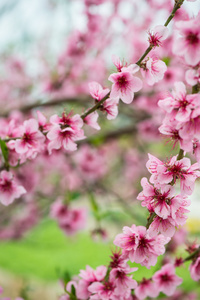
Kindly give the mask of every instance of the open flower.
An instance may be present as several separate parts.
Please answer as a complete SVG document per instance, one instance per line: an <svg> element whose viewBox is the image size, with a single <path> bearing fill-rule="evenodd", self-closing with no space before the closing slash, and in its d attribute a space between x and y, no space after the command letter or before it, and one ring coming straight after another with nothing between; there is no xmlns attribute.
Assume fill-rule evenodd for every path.
<svg viewBox="0 0 200 300"><path fill-rule="evenodd" d="M142 64L143 68L141 68L141 71L142 75L145 79L148 85L152 86L153 85L157 82L163 79L164 75L167 70L167 66L166 65L163 61L156 58L150 58L150 57L143 63Z"/></svg>
<svg viewBox="0 0 200 300"><path fill-rule="evenodd" d="M70 151L74 151L78 148L77 147L76 141L81 140L85 138L84 133L85 132L81 129L83 125L83 121L80 116L80 115L77 114L73 116L71 116L72 112L70 112L67 116L64 112L60 118L58 115L53 115L50 119L52 126L47 135L47 137L50 141L48 145L49 154L50 153L51 153L53 149L59 149L63 147L65 150Z"/></svg>
<svg viewBox="0 0 200 300"><path fill-rule="evenodd" d="M18 129L17 127L18 135L20 138L15 141L15 150L17 153L22 155L25 154L27 158L31 157L33 154L38 152L42 150L44 146L45 138L44 136L39 130L38 122L34 119L30 119L26 121L24 121L24 123Z"/></svg>
<svg viewBox="0 0 200 300"><path fill-rule="evenodd" d="M172 296L175 291L176 287L182 283L182 278L178 277L175 273L175 269L174 265L170 264L166 264L158 271L153 275L153 280L155 283L158 290L164 293L168 296Z"/></svg>
<svg viewBox="0 0 200 300"><path fill-rule="evenodd" d="M200 17L198 14L197 17L193 19L189 20L176 22L176 27L179 31L181 37L180 37L174 41L173 48L173 53L183 56L187 64L193 66L197 65L200 61L200 55L199 57L200 47Z"/></svg>
<svg viewBox="0 0 200 300"><path fill-rule="evenodd" d="M104 89L102 87L99 83L95 82L91 82L87 85L89 85L89 90L92 97L98 101L102 100L109 92L109 89L108 88Z"/></svg>
<svg viewBox="0 0 200 300"><path fill-rule="evenodd" d="M6 206L10 204L14 201L14 199L21 197L22 195L26 193L26 191L23 186L19 186L14 179L12 173L7 171L2 171L0 174L0 200L2 204Z"/></svg>
<svg viewBox="0 0 200 300"><path fill-rule="evenodd" d="M200 280L200 255L193 263L192 261L192 265L191 263L189 270L190 268L190 273L193 280L196 281Z"/></svg>
<svg viewBox="0 0 200 300"><path fill-rule="evenodd" d="M159 255L164 254L165 250L164 245L169 242L170 238L167 238L162 235L158 235L155 237L150 237L147 229L143 226L138 226L132 225L131 228L126 226L123 229L123 233L117 235L114 241L115 245L120 247L125 258L129 258L131 262L135 262L145 266L148 268L151 266L156 264L157 258Z"/></svg>
<svg viewBox="0 0 200 300"><path fill-rule="evenodd" d="M109 80L113 83L111 92L110 97L113 98L120 98L124 103L129 104L133 101L134 96L134 92L135 92L139 91L142 87L142 80L137 77L133 76L133 74L137 72L139 70L139 66L135 65L131 65L128 67L122 67L121 72L115 73L110 75L108 79Z"/></svg>
<svg viewBox="0 0 200 300"><path fill-rule="evenodd" d="M162 41L166 39L168 37L169 31L167 27L162 25L158 25L156 26L155 26L153 30L149 32L149 42L151 46L155 47L160 46L162 45Z"/></svg>

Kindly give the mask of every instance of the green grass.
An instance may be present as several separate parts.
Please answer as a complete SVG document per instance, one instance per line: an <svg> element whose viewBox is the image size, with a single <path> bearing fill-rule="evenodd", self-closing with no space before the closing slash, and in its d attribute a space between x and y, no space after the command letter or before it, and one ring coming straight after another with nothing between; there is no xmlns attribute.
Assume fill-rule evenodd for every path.
<svg viewBox="0 0 200 300"><path fill-rule="evenodd" d="M95 267L101 264L106 264L108 263L111 245L99 242L94 242L91 238L88 233L83 233L73 237L66 237L53 221L47 220L32 231L27 237L20 241L2 242L0 244L0 263L1 269L4 269L16 274L30 278L36 277L48 280L58 279L58 272L68 271L72 274L78 274L80 269L89 264L93 267Z"/></svg>
<svg viewBox="0 0 200 300"><path fill-rule="evenodd" d="M18 275L23 278L33 278L42 279L48 281L57 280L60 276L60 274L67 271L72 275L78 274L80 269L85 269L85 266L88 264L94 268L102 264L108 265L109 257L111 252L112 244L93 241L88 233L84 232L73 237L66 237L58 227L56 223L50 220L47 220L36 227L27 237L20 241L4 242L0 244L0 268ZM182 288L186 291L198 291L200 295L200 287L198 283L191 280L188 268L190 263L188 262L185 267L177 268L176 272L183 280ZM131 265L139 267L138 271L134 273L134 278L140 281L143 277L150 278L159 268L159 263L154 267L148 269L135 264ZM158 257L158 263L162 258L163 257Z"/></svg>

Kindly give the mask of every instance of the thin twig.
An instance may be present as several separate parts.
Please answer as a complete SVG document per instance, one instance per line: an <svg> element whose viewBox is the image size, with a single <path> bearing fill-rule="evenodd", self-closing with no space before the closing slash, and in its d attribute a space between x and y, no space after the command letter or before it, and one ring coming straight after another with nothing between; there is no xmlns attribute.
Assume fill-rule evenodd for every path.
<svg viewBox="0 0 200 300"><path fill-rule="evenodd" d="M166 28L171 21L175 15L176 11L180 8L184 1L185 0L178 0L180 1L175 1L175 3L172 11L170 15L164 24L164 25ZM148 45L150 46L146 49L145 53L141 56L141 57L136 63L139 67L141 64L141 63L143 60L154 47L152 45Z"/></svg>

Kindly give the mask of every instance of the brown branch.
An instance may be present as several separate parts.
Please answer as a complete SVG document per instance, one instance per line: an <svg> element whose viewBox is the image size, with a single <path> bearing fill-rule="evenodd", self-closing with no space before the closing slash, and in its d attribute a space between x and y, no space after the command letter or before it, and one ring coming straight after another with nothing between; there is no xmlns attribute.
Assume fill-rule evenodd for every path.
<svg viewBox="0 0 200 300"><path fill-rule="evenodd" d="M135 124L133 125L111 131L107 132L103 134L99 134L94 136L88 137L87 139L79 141L78 143L80 144L84 144L89 143L87 144L92 144L96 141L101 140L105 142L105 141L109 141L117 138L124 135L135 135L137 131L136 125Z"/></svg>
<svg viewBox="0 0 200 300"><path fill-rule="evenodd" d="M171 21L175 15L176 11L180 8L184 1L185 0L175 0L175 3L172 11L170 15L164 24L165 27L169 26L168 25ZM149 46L146 50L145 52L136 63L139 67L141 64L141 63L143 60L154 47L151 45L149 45Z"/></svg>
<svg viewBox="0 0 200 300"><path fill-rule="evenodd" d="M104 102L109 98L110 92L109 94L104 97L104 98L99 101L92 107L84 113L81 115L82 120L83 119L88 116L88 115L92 113L101 107Z"/></svg>
<svg viewBox="0 0 200 300"><path fill-rule="evenodd" d="M35 108L40 107L48 107L58 105L65 103L70 103L74 104L75 103L79 103L88 102L88 98L63 98L65 99L60 99L52 100L47 102L43 102L39 101L32 104L26 105L20 108L18 108L20 111L25 113ZM164 25L165 26L167 27L169 23L170 23L174 16L176 11L180 8L184 1L185 0L176 0L174 6L174 7L170 15L166 21ZM101 106L106 100L109 96L108 94L107 96L100 101L91 108L81 115L82 119L96 110L101 107ZM150 44L149 46L141 57L136 63L139 67L140 65L143 60L154 47ZM0 114L0 117L6 117L8 116L10 112L5 112L2 114Z"/></svg>
<svg viewBox="0 0 200 300"><path fill-rule="evenodd" d="M148 218L147 221L146 228L148 229L153 221L155 216L156 216L156 213L154 212L152 212Z"/></svg>
<svg viewBox="0 0 200 300"><path fill-rule="evenodd" d="M57 106L61 104L81 104L90 103L88 102L92 100L88 97L83 97L77 98L68 98L54 99L46 102L38 101L34 103L25 105L18 108L15 108L24 113L26 113L33 109L40 107L48 107ZM6 111L2 113L1 112L0 117L6 117L9 115L10 111Z"/></svg>
<svg viewBox="0 0 200 300"><path fill-rule="evenodd" d="M185 262L193 259L199 256L200 252L200 245L194 252L183 260L183 262Z"/></svg>

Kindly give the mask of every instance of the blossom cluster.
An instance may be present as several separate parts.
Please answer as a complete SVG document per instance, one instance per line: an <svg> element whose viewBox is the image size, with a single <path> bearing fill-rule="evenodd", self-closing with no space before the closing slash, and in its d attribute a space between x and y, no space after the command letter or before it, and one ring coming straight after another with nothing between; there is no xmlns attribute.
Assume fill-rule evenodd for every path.
<svg viewBox="0 0 200 300"><path fill-rule="evenodd" d="M73 285L75 292L76 300L84 300L88 299L95 300L133 300L135 299L142 300L149 296L154 298L158 296L160 292L162 292L169 296L173 295L177 286L182 283L182 279L175 274L175 267L171 264L166 264L158 271L153 275L152 279L143 278L141 282L137 283L132 277L131 273L137 271L137 267L132 268L127 264L127 260L124 255L119 252L121 251L115 251L111 257L111 260L108 268L104 266L99 266L95 270L88 266L87 265L86 270L81 270L78 279L76 278L72 281L68 282L66 289L69 295L64 295L60 297L60 300L70 300L70 295L74 295L72 287Z"/></svg>
<svg viewBox="0 0 200 300"><path fill-rule="evenodd" d="M155 217L149 228L151 235L155 235L160 232L166 236L172 237L175 232L175 227L184 225L187 218L185 213L190 212L186 209L190 205L190 201L187 196L192 194L194 187L195 180L200 177L200 171L197 163L191 165L190 158L185 158L178 160L176 156L172 157L169 161L165 162L160 161L159 159L149 154L149 159L147 163L147 167L151 174L150 180L151 185L145 177L141 181L143 191L139 194L137 199L142 201L142 206L147 207L147 208L151 214L155 213ZM180 189L181 193L177 195L173 186L177 180L180 180Z"/></svg>
<svg viewBox="0 0 200 300"><path fill-rule="evenodd" d="M200 177L199 167L200 163L200 95L196 93L188 93L185 84L181 81L176 81L173 92L165 97L159 95L158 107L155 111L162 109L165 114L162 124L159 129L161 133L170 137L176 145L179 141L182 155L173 156L165 162L149 154L149 159L146 166L151 175L149 181L143 176L141 183L143 190L137 197L143 207L148 208L149 216L146 227L133 225L124 227L123 232L115 237L114 244L122 249L113 253L109 266L99 266L95 270L88 266L79 275L68 282L66 286L66 294L61 296L60 300L76 299L81 300L128 300L143 299L147 297L156 298L161 292L168 296L176 295L175 290L183 281L175 273L175 266L184 263L183 258L173 264L163 262L161 268L153 274L152 278L145 278L137 282L133 277L132 273L137 271L137 267L130 267L130 262L142 265L148 268L156 265L158 256L163 255L166 251L165 247L174 235L177 228L185 224L190 203L188 197L193 193L195 181ZM68 186L70 191L81 185L86 186L86 179L91 185L106 174L107 169L103 151L93 149L88 146L83 146L79 152L75 153L68 166L63 166L63 160L58 158L61 152L64 158L77 150L77 143L86 138L82 125L86 124L97 130L102 129L97 121L99 116L97 110L106 114L108 120L116 119L118 112L118 107L120 100L126 104L131 104L135 96L142 88L148 93L151 86L155 85L155 89L159 89L156 84L165 78L164 85L169 77L177 76L176 72L160 59L156 50L165 43L168 33L166 26L156 26L153 30L148 32L148 40L149 46L143 56L134 64L129 64L120 60L117 56L113 56L113 62L117 70L107 78L112 84L111 88L107 88L95 81L90 81L88 85L90 94L95 104L80 115L72 112L51 115L48 120L41 112L37 111L37 119L32 116L27 121L19 114L0 119L0 130L2 162L2 170L0 174L0 201L5 207L26 194L26 186L21 186L23 175L15 171L18 167L23 168L27 161L44 160L46 168L43 174L45 179L48 175L47 159L52 166L59 165L58 169L61 173L61 185ZM195 19L176 21L176 28L178 33L177 44L173 46L173 52L177 52L179 57L187 64L186 80L189 85L196 85L197 91L200 80L200 60L199 56L200 44L200 14ZM55 219L62 230L68 235L73 234L84 227L86 222L86 210L79 208L73 208L68 198L57 198L53 197L50 212L51 217ZM70 45L67 50L67 57L73 57L77 63L85 51L83 46L86 36L76 32L71 38ZM199 250L195 247L190 268L191 278L197 282L200 278L200 261ZM65 90L67 87L66 72L61 72L63 76L48 84L46 91ZM140 97L138 106L146 106L146 111L154 116L154 106L149 107ZM184 151L195 154L198 163L191 164L190 158L183 157ZM153 119L141 124L140 128L147 133ZM46 186L41 197L51 194L52 186ZM89 15L90 8L95 2L85 0ZM27 217L20 224L24 229L28 227ZM73 164L78 164L77 169L80 174L73 173ZM78 70L72 70L73 78L78 78ZM66 56L60 57L60 65L64 64ZM161 119L157 115L156 124L160 124ZM33 185L29 177L27 185ZM97 26L93 19L91 26ZM10 235L1 231L2 236ZM62 175L67 173L69 180ZM180 181L180 188L176 183ZM92 49L92 37L90 41ZM148 53L153 49L154 53ZM19 234L23 230L19 228ZM101 3L105 1L95 1Z"/></svg>
<svg viewBox="0 0 200 300"><path fill-rule="evenodd" d="M182 149L187 152L194 153L197 162L199 162L199 156L200 158L199 149L199 138L200 132L199 127L200 94L187 94L185 86L183 82L176 82L171 96L159 101L158 104L166 113L163 123L159 129L161 133L168 136L173 140L174 144L179 142Z"/></svg>
<svg viewBox="0 0 200 300"><path fill-rule="evenodd" d="M60 228L68 235L72 235L73 234L79 230L84 228L85 227L86 219L86 210L83 208L71 208L67 205L64 205L62 199L58 198L53 204L51 208L51 217L57 220L58 223Z"/></svg>
<svg viewBox="0 0 200 300"><path fill-rule="evenodd" d="M191 276L194 281L199 281L200 279L200 255L198 255L193 261L191 265L190 266L190 272Z"/></svg>

